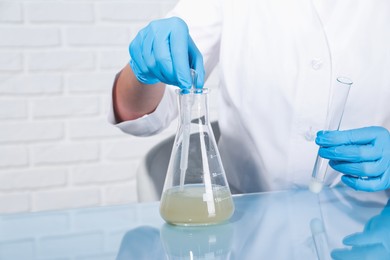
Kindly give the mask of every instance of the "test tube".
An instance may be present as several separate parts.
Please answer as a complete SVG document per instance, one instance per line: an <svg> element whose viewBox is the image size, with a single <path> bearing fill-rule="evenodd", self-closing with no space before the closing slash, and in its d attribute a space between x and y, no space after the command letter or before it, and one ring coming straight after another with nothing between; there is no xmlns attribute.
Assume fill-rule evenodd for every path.
<svg viewBox="0 0 390 260"><path fill-rule="evenodd" d="M349 78L340 77L336 79L336 83L332 90L333 92L328 109L324 131L329 130L339 130L345 106L348 96L350 88L353 83ZM310 183L309 188L313 193L318 193L322 190L325 177L327 172L329 160L321 157L317 152L317 157L314 166Z"/></svg>
<svg viewBox="0 0 390 260"><path fill-rule="evenodd" d="M329 260L331 259L329 249L326 231L323 224L321 220L317 218L311 220L310 225L312 236L313 238L316 251L318 260Z"/></svg>

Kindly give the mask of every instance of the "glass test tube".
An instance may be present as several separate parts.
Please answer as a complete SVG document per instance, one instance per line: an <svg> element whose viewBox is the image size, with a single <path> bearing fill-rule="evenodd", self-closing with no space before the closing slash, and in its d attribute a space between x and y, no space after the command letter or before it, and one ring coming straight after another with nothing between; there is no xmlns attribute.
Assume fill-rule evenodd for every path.
<svg viewBox="0 0 390 260"><path fill-rule="evenodd" d="M330 260L331 258L329 249L327 236L325 228L321 220L317 218L313 218L310 223L310 227L317 255L317 259L320 260Z"/></svg>
<svg viewBox="0 0 390 260"><path fill-rule="evenodd" d="M328 109L325 128L324 127L324 131L329 130L338 130L341 122L344 111L345 106L348 96L350 88L353 83L350 79L343 77L338 77L336 83L333 89L332 99L330 101L330 105ZM324 181L328 167L329 160L321 157L317 154L317 156L313 170L312 174L312 178L309 187L310 190L315 193L318 193L322 190Z"/></svg>

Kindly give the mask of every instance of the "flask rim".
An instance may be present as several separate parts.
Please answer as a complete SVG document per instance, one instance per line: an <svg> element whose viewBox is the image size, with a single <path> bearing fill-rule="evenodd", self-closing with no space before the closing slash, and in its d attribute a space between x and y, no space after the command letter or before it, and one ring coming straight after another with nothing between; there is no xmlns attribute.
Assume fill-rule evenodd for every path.
<svg viewBox="0 0 390 260"><path fill-rule="evenodd" d="M179 95L194 94L208 94L210 90L207 88L194 88L184 89L178 88L174 91Z"/></svg>

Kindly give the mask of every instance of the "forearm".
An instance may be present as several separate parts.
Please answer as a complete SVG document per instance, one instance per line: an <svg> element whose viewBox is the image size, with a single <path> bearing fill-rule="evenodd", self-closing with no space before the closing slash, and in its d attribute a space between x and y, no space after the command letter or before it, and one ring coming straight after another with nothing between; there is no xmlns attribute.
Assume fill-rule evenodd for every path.
<svg viewBox="0 0 390 260"><path fill-rule="evenodd" d="M118 123L123 121L132 120L139 118L154 111L162 99L165 89L165 84L161 83L150 85L143 84L139 82L128 64L127 64L120 73L113 90L113 105L116 119Z"/></svg>

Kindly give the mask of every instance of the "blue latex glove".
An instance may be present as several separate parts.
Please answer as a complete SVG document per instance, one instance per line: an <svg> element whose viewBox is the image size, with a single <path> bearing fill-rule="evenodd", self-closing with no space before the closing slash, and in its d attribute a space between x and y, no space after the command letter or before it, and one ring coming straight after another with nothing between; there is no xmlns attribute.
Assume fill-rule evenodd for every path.
<svg viewBox="0 0 390 260"><path fill-rule="evenodd" d="M204 81L204 69L202 56L189 34L188 28L184 21L176 17L172 18L164 19L153 21L147 26L140 31L130 45L129 50L131 58L130 65L135 75L139 81L145 84L153 84L160 82L185 88L190 88L192 81L190 73L190 68L196 70L197 74L197 88L203 87Z"/></svg>
<svg viewBox="0 0 390 260"><path fill-rule="evenodd" d="M344 174L341 179L345 184L357 190L370 191L377 191L386 189L390 187L390 135L388 130L382 127L373 126L364 128L342 131L326 131L317 133L316 143L320 146L319 155L324 158L329 159L329 165L334 169Z"/></svg>
<svg viewBox="0 0 390 260"><path fill-rule="evenodd" d="M350 235L344 238L343 242L346 246L350 246L350 249L339 249L333 250L331 254L333 259L347 260L356 259L390 259L390 204L389 202L383 211L382 211L380 215L376 216L369 220L365 227L363 232Z"/></svg>
<svg viewBox="0 0 390 260"><path fill-rule="evenodd" d="M128 231L124 236L121 243L116 260L127 260L132 259L143 260L147 260L151 259L156 260L166 260L165 254L162 243L160 237L160 232L157 228L149 226L141 226L134 229Z"/></svg>

